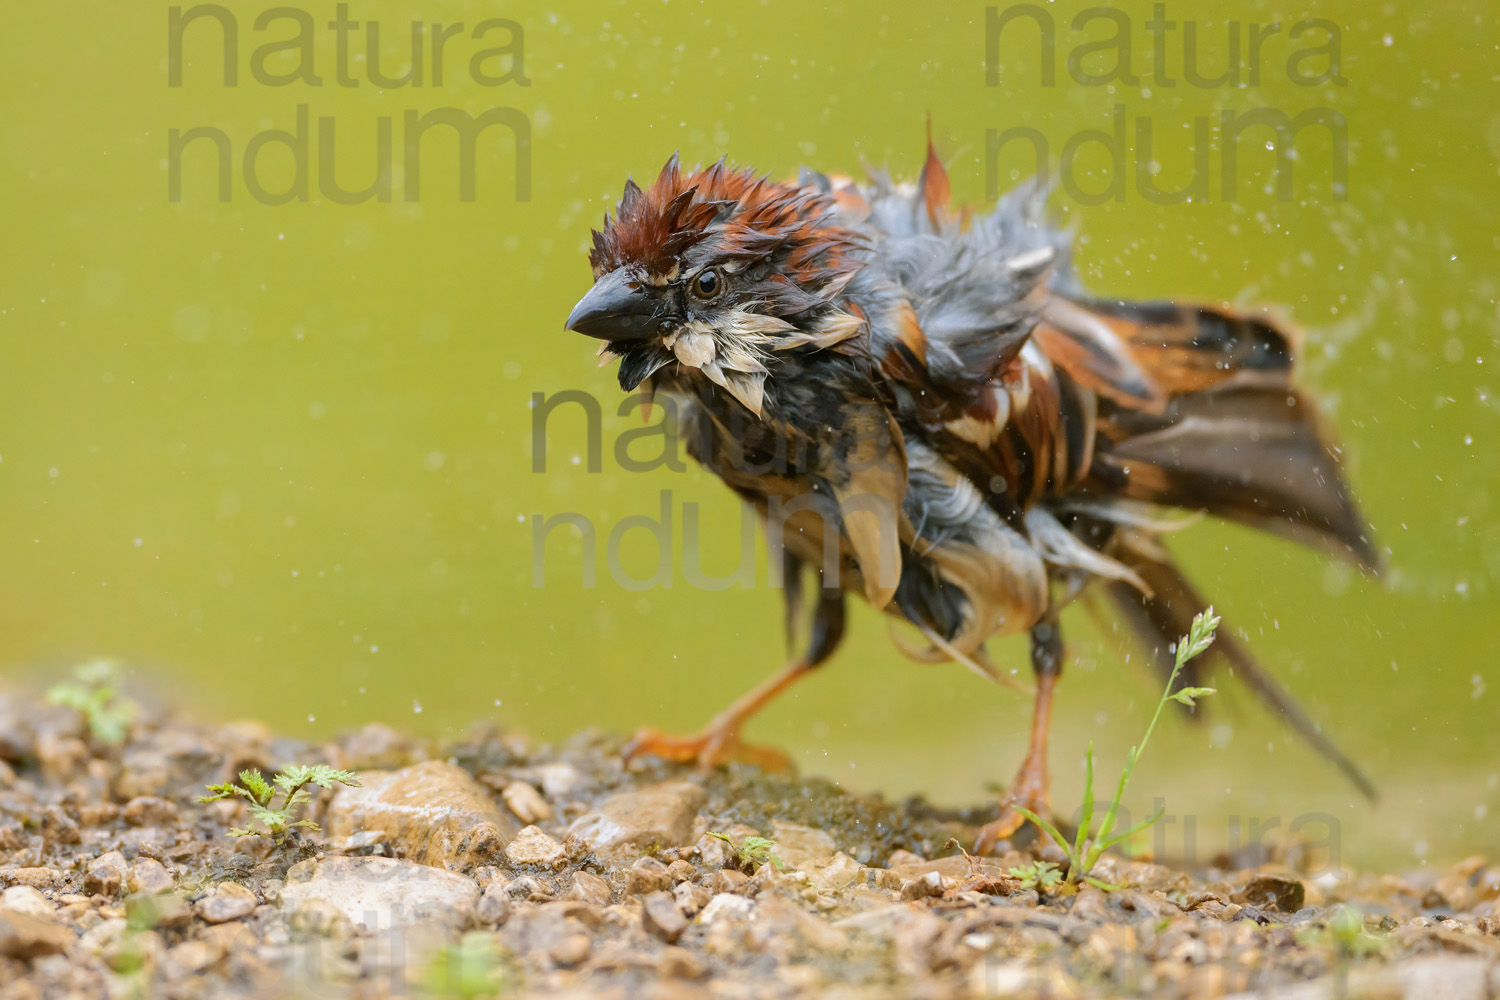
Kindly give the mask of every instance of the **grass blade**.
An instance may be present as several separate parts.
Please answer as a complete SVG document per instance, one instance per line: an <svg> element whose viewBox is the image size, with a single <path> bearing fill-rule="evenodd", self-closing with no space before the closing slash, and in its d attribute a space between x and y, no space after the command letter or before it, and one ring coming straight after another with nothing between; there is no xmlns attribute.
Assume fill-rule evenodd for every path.
<svg viewBox="0 0 1500 1000"><path fill-rule="evenodd" d="M1084 855L1088 837L1091 829L1095 807L1094 798L1094 766L1092 742L1090 742L1086 752L1085 787L1084 798L1072 853L1081 859Z"/></svg>
<svg viewBox="0 0 1500 1000"><path fill-rule="evenodd" d="M1073 860L1069 843L1056 826L1026 808L1017 806L1017 811L1023 815L1051 838L1068 853L1071 861Z"/></svg>
<svg viewBox="0 0 1500 1000"><path fill-rule="evenodd" d="M1118 835L1102 843L1103 850L1108 850L1117 844L1127 840L1136 834L1152 826L1160 820L1164 814L1165 810L1164 806L1158 809L1153 815Z"/></svg>

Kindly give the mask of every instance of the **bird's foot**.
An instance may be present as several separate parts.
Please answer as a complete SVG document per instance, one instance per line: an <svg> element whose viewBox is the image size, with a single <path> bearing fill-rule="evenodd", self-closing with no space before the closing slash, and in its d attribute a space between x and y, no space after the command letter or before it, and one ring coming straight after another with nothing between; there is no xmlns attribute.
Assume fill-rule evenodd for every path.
<svg viewBox="0 0 1500 1000"><path fill-rule="evenodd" d="M973 853L982 856L991 853L999 842L1014 835L1030 819L1020 810L1024 809L1042 819L1052 823L1052 815L1047 802L1048 783L1044 763L1040 766L1028 759L1011 789L1002 801L1002 812L999 818L981 828ZM1045 838L1046 834L1038 829L1039 835Z"/></svg>
<svg viewBox="0 0 1500 1000"><path fill-rule="evenodd" d="M1052 822L1050 810L1044 800L1037 799L1027 802L1012 802L1007 800L1000 818L983 826L980 830L973 853L977 856L983 856L992 853L999 842L1012 836L1030 820L1017 807L1025 808L1042 819ZM1046 834L1039 830L1039 837L1047 838Z"/></svg>
<svg viewBox="0 0 1500 1000"><path fill-rule="evenodd" d="M701 734L687 737L673 737L652 728L639 729L621 752L627 763L639 756L649 754L680 763L696 763L701 770L708 771L721 764L734 761L755 765L766 771L787 771L791 769L791 761L784 753L771 747L745 743L739 738L737 727L710 724Z"/></svg>

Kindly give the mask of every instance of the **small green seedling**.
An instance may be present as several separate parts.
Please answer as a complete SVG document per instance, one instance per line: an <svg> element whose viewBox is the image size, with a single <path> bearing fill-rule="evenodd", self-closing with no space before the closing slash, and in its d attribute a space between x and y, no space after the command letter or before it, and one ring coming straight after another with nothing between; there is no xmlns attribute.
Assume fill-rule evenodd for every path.
<svg viewBox="0 0 1500 1000"><path fill-rule="evenodd" d="M422 984L427 995L462 1000L477 1000L482 997L495 997L507 987L507 970L492 936L487 932L475 931L464 935L457 944L438 949L427 963L423 971Z"/></svg>
<svg viewBox="0 0 1500 1000"><path fill-rule="evenodd" d="M1381 938L1366 931L1364 924L1364 913L1357 907L1350 904L1343 904L1334 908L1323 926L1311 925L1299 930L1296 936L1297 943L1306 946L1322 946L1333 952L1336 959L1343 961L1378 953L1384 949L1386 943Z"/></svg>
<svg viewBox="0 0 1500 1000"><path fill-rule="evenodd" d="M1208 649L1212 643L1220 620L1210 607L1194 618L1188 634L1180 638L1176 649L1174 666L1141 742L1130 749L1113 798L1097 831L1093 831L1094 803L1094 766L1092 742L1086 753L1084 798L1076 837L1070 842L1053 824L1024 808L1018 810L1063 848L1069 863L1065 884L1073 887L1084 881L1105 891L1120 888L1090 875L1104 852L1154 825L1162 817L1163 809L1126 831L1116 834L1115 827L1121 803L1130 778L1167 702L1175 701L1188 706L1196 705L1195 699L1215 693L1213 688L1189 687L1174 692L1173 687L1179 675L1188 662Z"/></svg>
<svg viewBox="0 0 1500 1000"><path fill-rule="evenodd" d="M306 787L310 784L327 789L337 783L358 788L361 784L356 773L321 764L317 765L291 765L278 772L269 784L258 769L241 771L238 785L231 783L206 786L212 794L199 798L197 802L204 803L238 796L248 800L252 826L244 829L234 828L229 831L231 836L268 835L279 845L292 829L303 828L318 831L320 826L308 819L292 819L295 809L311 799ZM281 796L280 805L272 805L278 791ZM258 821L265 829L259 830L252 827Z"/></svg>
<svg viewBox="0 0 1500 1000"><path fill-rule="evenodd" d="M769 862L776 871L785 872L793 870L778 856L770 852L775 843L773 840L759 836L747 836L738 847L728 835L714 831L708 831L708 835L729 844L741 866L753 870Z"/></svg>
<svg viewBox="0 0 1500 1000"><path fill-rule="evenodd" d="M1008 874L1020 880L1022 889L1032 889L1045 890L1054 888L1063 882L1063 875L1056 864L1038 860L1029 865L1009 868Z"/></svg>
<svg viewBox="0 0 1500 1000"><path fill-rule="evenodd" d="M109 961L113 972L126 977L135 976L143 971L146 959L141 944L142 935L154 929L160 921L160 911L156 898L149 896L137 896L130 900L126 908L125 926L120 936L118 946ZM138 992L140 983L135 983Z"/></svg>
<svg viewBox="0 0 1500 1000"><path fill-rule="evenodd" d="M118 746L125 741L137 708L133 701L121 697L119 687L119 665L112 661L98 660L78 666L73 673L74 679L58 683L49 689L46 696L50 703L75 709L84 716L94 740L102 746Z"/></svg>

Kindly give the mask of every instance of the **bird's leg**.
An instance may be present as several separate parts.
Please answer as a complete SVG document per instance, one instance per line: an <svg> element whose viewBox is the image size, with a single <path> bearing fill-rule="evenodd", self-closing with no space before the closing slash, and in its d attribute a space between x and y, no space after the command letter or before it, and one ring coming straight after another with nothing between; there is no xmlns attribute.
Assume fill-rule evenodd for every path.
<svg viewBox="0 0 1500 1000"><path fill-rule="evenodd" d="M678 762L696 762L706 770L731 760L754 764L768 770L787 770L791 763L783 753L773 748L744 743L739 736L743 725L770 701L807 673L812 668L800 655L774 675L731 704L696 735L684 737L671 736L649 727L638 730L622 752L627 761L646 753Z"/></svg>
<svg viewBox="0 0 1500 1000"><path fill-rule="evenodd" d="M774 748L746 744L739 737L745 723L773 699L830 657L841 640L844 627L844 599L840 592L823 590L814 613L811 634L806 652L794 658L780 671L757 686L718 715L697 736L673 737L651 728L640 729L622 751L627 761L646 753L679 762L696 762L705 770L731 760L755 764L769 770L783 770L791 767L787 756Z"/></svg>
<svg viewBox="0 0 1500 1000"><path fill-rule="evenodd" d="M982 827L975 849L977 856L989 853L999 841L1013 835L1027 820L1018 808L1024 808L1049 821L1047 751L1054 689L1061 671L1063 651L1060 633L1055 622L1044 620L1032 628L1031 635L1031 652L1036 681L1036 690L1028 751L1015 780L1002 801L1002 813L999 819Z"/></svg>

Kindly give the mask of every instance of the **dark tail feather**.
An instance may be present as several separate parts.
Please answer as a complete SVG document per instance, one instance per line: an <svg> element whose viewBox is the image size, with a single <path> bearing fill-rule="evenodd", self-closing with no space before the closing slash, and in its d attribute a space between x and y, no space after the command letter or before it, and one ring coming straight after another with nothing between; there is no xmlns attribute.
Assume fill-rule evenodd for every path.
<svg viewBox="0 0 1500 1000"><path fill-rule="evenodd" d="M1099 410L1106 440L1098 444L1094 472L1101 483L1127 498L1209 512L1351 558L1370 573L1379 573L1381 561L1370 531L1341 475L1339 451L1324 428L1313 400L1294 387L1292 335L1268 317L1206 306L1094 301L1070 303L1058 314L1079 329L1100 323L1126 344L1145 379L1167 393L1164 404L1152 407L1129 401L1119 391L1103 392ZM1096 363L1090 370L1097 381L1107 369ZM1068 368L1072 355L1062 351L1057 362Z"/></svg>
<svg viewBox="0 0 1500 1000"><path fill-rule="evenodd" d="M1171 562L1143 559L1130 563L1153 591L1149 598L1127 583L1109 582L1108 591L1120 614L1154 658L1164 677L1170 674L1175 659L1174 643L1188 632L1192 619L1209 605ZM1262 702L1326 759L1333 763L1371 802L1378 797L1372 781L1321 730L1296 702L1290 693L1254 660L1247 650L1222 625L1210 650L1185 666L1176 687L1202 686L1205 672L1224 663L1232 674L1247 684Z"/></svg>

